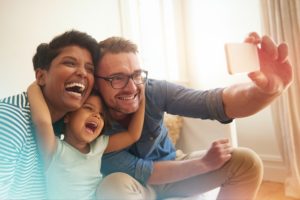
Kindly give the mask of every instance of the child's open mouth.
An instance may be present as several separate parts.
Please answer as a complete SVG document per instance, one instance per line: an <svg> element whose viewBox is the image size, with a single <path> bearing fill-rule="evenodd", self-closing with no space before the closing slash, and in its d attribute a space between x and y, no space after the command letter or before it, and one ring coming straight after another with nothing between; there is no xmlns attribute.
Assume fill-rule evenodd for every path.
<svg viewBox="0 0 300 200"><path fill-rule="evenodd" d="M89 132L93 134L97 128L98 126L98 124L94 122L87 122L85 125L85 126L88 131Z"/></svg>

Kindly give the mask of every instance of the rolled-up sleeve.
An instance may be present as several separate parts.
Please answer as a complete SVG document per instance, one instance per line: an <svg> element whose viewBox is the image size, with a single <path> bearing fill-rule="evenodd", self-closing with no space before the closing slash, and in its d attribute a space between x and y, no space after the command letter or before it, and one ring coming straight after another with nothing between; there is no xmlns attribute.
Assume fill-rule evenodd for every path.
<svg viewBox="0 0 300 200"><path fill-rule="evenodd" d="M209 112L211 117L209 118L214 119L215 119L221 122L222 123L228 123L232 122L232 119L227 117L227 116L225 113L222 96L224 88L216 88L218 89L211 90L208 94L206 100L206 104L208 107Z"/></svg>

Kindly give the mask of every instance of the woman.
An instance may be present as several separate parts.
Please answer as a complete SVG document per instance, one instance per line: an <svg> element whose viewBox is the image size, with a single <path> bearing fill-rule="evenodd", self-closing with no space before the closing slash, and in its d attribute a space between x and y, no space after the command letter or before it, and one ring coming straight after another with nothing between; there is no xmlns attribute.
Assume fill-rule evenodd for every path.
<svg viewBox="0 0 300 200"><path fill-rule="evenodd" d="M94 66L98 59L98 50L97 41L88 34L73 30L64 33L56 37L48 44L44 43L39 45L33 59L33 63L36 76L36 81L40 85L51 115L52 122L56 122L64 116L68 112L78 109L88 97L93 86L94 80ZM39 154L31 119L30 108L26 92L0 100L0 199L46 199L46 194L44 172L43 166Z"/></svg>

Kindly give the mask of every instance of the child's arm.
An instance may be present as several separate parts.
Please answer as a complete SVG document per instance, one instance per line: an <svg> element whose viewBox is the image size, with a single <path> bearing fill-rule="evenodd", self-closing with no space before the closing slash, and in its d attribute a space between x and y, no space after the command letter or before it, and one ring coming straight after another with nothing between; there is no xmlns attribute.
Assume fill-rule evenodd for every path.
<svg viewBox="0 0 300 200"><path fill-rule="evenodd" d="M145 101L144 90L141 92L142 100L137 111L133 115L128 128L128 131L126 131L114 134L110 136L109 135L109 140L108 145L105 151L105 153L116 151L123 149L131 145L137 141L140 138L143 126L145 111Z"/></svg>
<svg viewBox="0 0 300 200"><path fill-rule="evenodd" d="M50 112L46 103L40 87L35 81L34 83L33 83L29 86L27 90L30 106L33 123L35 125L38 144L38 146L44 158L46 168L48 167L49 163L54 152L56 147L56 141L54 131L52 126L52 122Z"/></svg>

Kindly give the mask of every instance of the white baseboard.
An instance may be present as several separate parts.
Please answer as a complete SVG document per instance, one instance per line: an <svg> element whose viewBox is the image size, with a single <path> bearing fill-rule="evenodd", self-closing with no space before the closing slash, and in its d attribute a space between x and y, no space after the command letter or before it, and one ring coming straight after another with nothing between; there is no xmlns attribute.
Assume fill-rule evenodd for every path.
<svg viewBox="0 0 300 200"><path fill-rule="evenodd" d="M264 166L264 175L263 180L269 181L278 182L284 183L287 175L287 170L282 158L281 157L281 156L268 155L264 155L260 154L259 156L260 156L263 162Z"/></svg>

